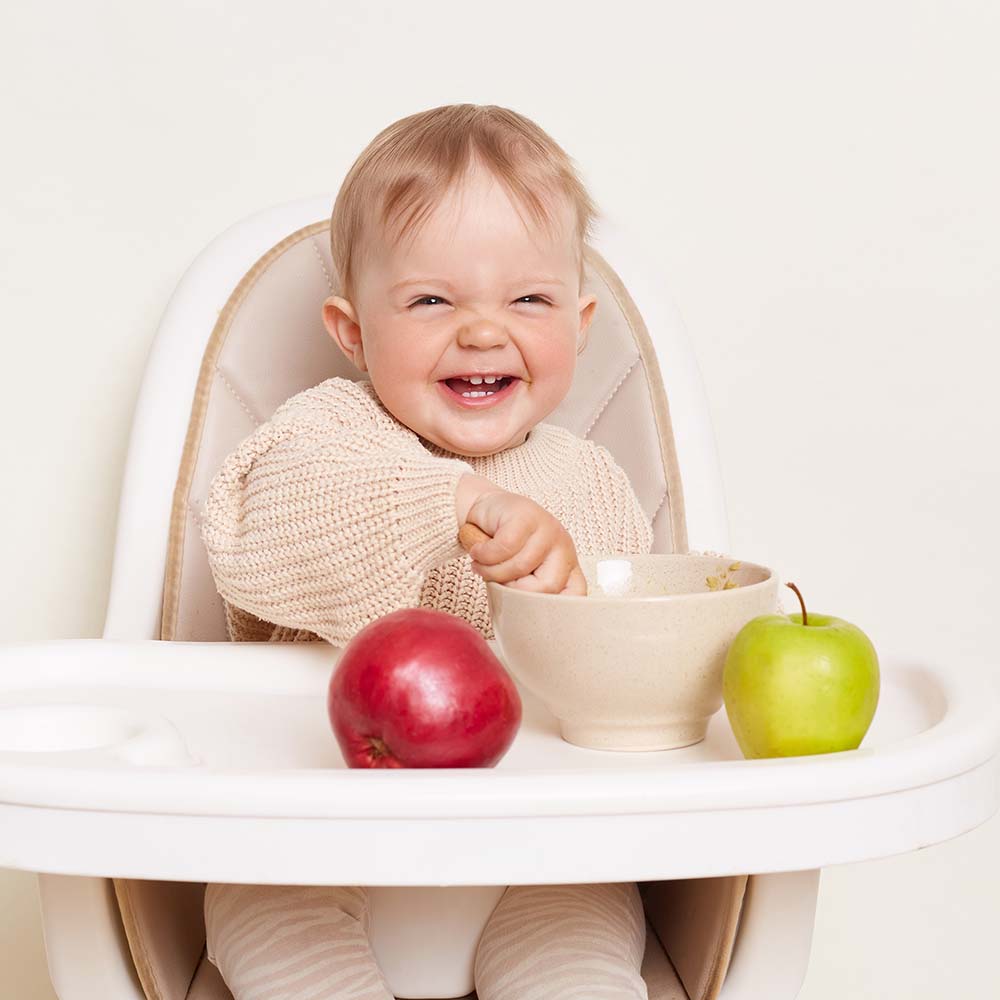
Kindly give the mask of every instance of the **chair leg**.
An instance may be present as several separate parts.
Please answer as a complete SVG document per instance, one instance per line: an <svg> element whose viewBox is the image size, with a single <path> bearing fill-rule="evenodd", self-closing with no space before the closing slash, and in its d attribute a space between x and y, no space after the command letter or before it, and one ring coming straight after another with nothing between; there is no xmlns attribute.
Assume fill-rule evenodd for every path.
<svg viewBox="0 0 1000 1000"><path fill-rule="evenodd" d="M811 946L818 893L820 869L752 875L749 880L729 970L719 996L721 1000L794 1000L798 995L806 974Z"/></svg>
<svg viewBox="0 0 1000 1000"><path fill-rule="evenodd" d="M38 884L44 941L49 972L53 986L60 1000L145 1000L122 925L112 879L97 877L44 874L39 873Z"/></svg>

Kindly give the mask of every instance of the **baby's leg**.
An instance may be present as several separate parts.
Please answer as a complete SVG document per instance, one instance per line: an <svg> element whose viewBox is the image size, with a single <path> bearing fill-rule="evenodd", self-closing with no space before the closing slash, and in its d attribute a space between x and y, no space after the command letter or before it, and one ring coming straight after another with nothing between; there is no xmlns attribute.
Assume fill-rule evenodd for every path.
<svg viewBox="0 0 1000 1000"><path fill-rule="evenodd" d="M237 1000L394 1000L370 947L368 893L364 887L337 887L219 884L207 884L204 906L207 954Z"/></svg>
<svg viewBox="0 0 1000 1000"><path fill-rule="evenodd" d="M637 886L633 882L583 885L515 886L508 888L487 923L479 943L475 965L475 985L480 1000L647 1000L647 989L640 973L646 938L645 917Z"/></svg>

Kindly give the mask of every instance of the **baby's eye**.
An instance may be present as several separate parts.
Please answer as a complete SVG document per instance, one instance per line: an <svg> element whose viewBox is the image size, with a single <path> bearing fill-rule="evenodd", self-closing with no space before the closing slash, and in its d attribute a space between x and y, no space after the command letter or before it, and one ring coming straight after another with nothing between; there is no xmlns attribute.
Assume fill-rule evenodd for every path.
<svg viewBox="0 0 1000 1000"><path fill-rule="evenodd" d="M410 308L421 305L432 305L437 303L446 302L442 297L429 295L418 298L410 304ZM533 294L518 297L517 302L523 302L527 300L533 300L543 304L547 304L547 300L541 296Z"/></svg>

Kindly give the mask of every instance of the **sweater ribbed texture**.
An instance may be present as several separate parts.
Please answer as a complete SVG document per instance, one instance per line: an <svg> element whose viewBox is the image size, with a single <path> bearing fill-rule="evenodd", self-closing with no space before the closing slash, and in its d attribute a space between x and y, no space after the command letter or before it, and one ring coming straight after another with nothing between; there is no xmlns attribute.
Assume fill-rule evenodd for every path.
<svg viewBox="0 0 1000 1000"><path fill-rule="evenodd" d="M288 399L228 456L209 487L201 530L215 584L225 604L228 633L232 641L326 641L341 647L366 624L399 608L421 606L440 609L468 620L488 639L494 638L485 585L458 541L455 493L460 476L469 473L484 476L503 489L528 496L558 518L573 538L578 554L648 553L652 544L652 529L623 470L605 448L553 424L537 423L523 444L485 457L458 456L420 437L383 407L370 381L331 378Z"/></svg>

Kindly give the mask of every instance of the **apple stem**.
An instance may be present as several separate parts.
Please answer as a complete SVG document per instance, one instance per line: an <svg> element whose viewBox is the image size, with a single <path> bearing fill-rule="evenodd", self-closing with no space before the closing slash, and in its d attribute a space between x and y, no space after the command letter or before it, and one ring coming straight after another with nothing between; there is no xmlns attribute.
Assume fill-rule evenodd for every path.
<svg viewBox="0 0 1000 1000"><path fill-rule="evenodd" d="M807 627L808 623L806 608L803 597L797 586L793 583L786 583L786 585L796 593L802 610L802 625Z"/></svg>

